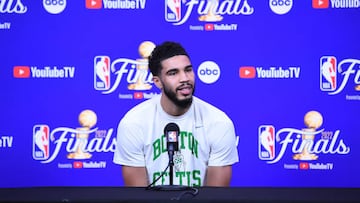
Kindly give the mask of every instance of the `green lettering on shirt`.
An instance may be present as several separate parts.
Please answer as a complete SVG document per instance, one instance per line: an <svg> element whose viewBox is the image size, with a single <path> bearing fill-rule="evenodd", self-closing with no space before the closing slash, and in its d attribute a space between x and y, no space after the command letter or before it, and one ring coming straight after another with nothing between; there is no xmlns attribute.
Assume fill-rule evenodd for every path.
<svg viewBox="0 0 360 203"><path fill-rule="evenodd" d="M198 158L198 140L196 139L195 138L191 132L181 131L179 134L179 149L183 150L187 149L190 150L195 157ZM166 139L165 135L162 135L162 136L154 141L152 145L153 147L153 158L154 162L157 158L159 158L161 154L166 153L167 153L166 143Z"/></svg>
<svg viewBox="0 0 360 203"><path fill-rule="evenodd" d="M191 171L176 171L174 175L175 175L174 180L177 179L179 179L179 185L185 185L194 187L201 186L202 184L201 175L201 171L199 170L193 170ZM168 171L164 172L157 171L159 172L153 172L153 178L152 182L154 182L156 179L159 186L159 182L161 186L162 185L169 184L167 179L169 176L170 175ZM163 175L162 176L162 177L159 176Z"/></svg>

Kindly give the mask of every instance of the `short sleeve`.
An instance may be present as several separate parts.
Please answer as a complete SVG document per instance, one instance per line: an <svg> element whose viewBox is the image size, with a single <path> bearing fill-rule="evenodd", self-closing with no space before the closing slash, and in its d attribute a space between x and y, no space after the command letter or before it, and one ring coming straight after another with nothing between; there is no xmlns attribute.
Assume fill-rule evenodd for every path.
<svg viewBox="0 0 360 203"><path fill-rule="evenodd" d="M236 142L235 130L232 121L223 122L219 121L210 127L209 131L212 135L210 145L209 166L222 166L231 165L239 161L238 153L237 149Z"/></svg>
<svg viewBox="0 0 360 203"><path fill-rule="evenodd" d="M145 165L144 145L143 138L143 133L140 127L133 123L126 122L124 121L120 121L117 131L117 138L116 149L114 155L113 162L117 164L129 166L140 167L144 167Z"/></svg>

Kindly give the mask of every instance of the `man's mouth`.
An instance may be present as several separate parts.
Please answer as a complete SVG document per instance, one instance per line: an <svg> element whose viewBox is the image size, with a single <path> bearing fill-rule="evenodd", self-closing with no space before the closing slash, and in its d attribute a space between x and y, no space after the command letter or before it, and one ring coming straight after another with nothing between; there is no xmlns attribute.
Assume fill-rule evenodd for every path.
<svg viewBox="0 0 360 203"><path fill-rule="evenodd" d="M187 95L192 94L193 89L191 85L186 85L182 86L178 88L177 89L178 92L184 95Z"/></svg>

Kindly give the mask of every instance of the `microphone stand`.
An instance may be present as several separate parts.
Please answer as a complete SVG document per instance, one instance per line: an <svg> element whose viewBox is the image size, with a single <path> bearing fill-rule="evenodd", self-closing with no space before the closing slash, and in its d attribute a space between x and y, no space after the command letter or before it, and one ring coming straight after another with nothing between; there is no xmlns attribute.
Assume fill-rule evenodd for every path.
<svg viewBox="0 0 360 203"><path fill-rule="evenodd" d="M161 185L150 187L155 190L166 191L178 191L187 190L191 190L192 188L188 186L177 185L173 185L173 168L174 164L173 157L174 151L169 151L169 164L168 164L170 172L169 176L169 180L170 184L168 185Z"/></svg>
<svg viewBox="0 0 360 203"><path fill-rule="evenodd" d="M169 123L165 126L164 131L164 135L166 136L167 144L167 148L169 159L167 166L160 176L156 179L150 184L146 187L147 190L164 191L183 191L178 197L170 199L173 200L179 200L183 198L187 194L193 195L192 196L192 197L196 196L198 193L198 189L189 186L175 185L173 183L173 179L174 173L173 169L174 165L174 160L173 160L175 152L176 151L178 151L178 137L180 130L177 124L175 123ZM163 185L153 186L158 180L165 175L168 168L170 168L169 175L170 175L169 180L170 185Z"/></svg>
<svg viewBox="0 0 360 203"><path fill-rule="evenodd" d="M174 167L173 154L174 152L173 151L169 153L169 165L170 175L169 179L170 181L170 185L173 185L173 165Z"/></svg>

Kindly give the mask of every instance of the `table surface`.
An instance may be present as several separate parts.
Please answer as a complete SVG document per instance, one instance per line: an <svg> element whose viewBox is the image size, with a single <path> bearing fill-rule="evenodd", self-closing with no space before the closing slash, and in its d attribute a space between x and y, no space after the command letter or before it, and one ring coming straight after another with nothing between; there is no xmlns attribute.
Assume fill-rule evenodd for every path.
<svg viewBox="0 0 360 203"><path fill-rule="evenodd" d="M155 200L191 200L195 201L202 200L214 202L223 202L227 201L236 202L326 202L360 202L360 188L269 188L255 187L251 188L245 187L230 187L226 188L218 187L211 187L189 188L183 189L163 186L165 187L154 189L149 189L141 187L40 187L18 188L0 188L0 202L91 202L152 202Z"/></svg>

